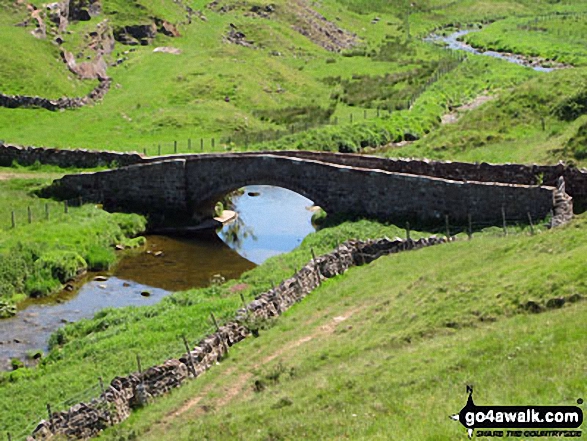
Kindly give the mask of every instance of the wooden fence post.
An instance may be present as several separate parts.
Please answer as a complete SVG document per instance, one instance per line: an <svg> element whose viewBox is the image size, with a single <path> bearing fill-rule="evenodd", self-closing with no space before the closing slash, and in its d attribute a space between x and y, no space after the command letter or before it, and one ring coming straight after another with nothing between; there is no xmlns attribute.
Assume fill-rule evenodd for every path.
<svg viewBox="0 0 587 441"><path fill-rule="evenodd" d="M446 236L449 241L450 239L450 229L449 220L449 216L447 213L445 216L445 222Z"/></svg>
<svg viewBox="0 0 587 441"><path fill-rule="evenodd" d="M468 240L471 240L472 238L473 233L472 230L472 217L470 213L468 213L468 234Z"/></svg>
<svg viewBox="0 0 587 441"><path fill-rule="evenodd" d="M312 261L313 261L315 269L316 276L318 283L319 287L321 285L321 281L319 269L317 264L316 259L315 253L313 248L311 248Z"/></svg>
<svg viewBox="0 0 587 441"><path fill-rule="evenodd" d="M50 216L50 211L49 204L47 203L45 203L45 216L46 220L49 220Z"/></svg>
<svg viewBox="0 0 587 441"><path fill-rule="evenodd" d="M182 335L183 342L186 349L189 363L189 367L191 367L192 374L194 378L197 376L195 367L190 348L186 338L185 335Z"/></svg>
<svg viewBox="0 0 587 441"><path fill-rule="evenodd" d="M66 199L64 202L64 213L66 213L67 215L68 211L68 202Z"/></svg>
<svg viewBox="0 0 587 441"><path fill-rule="evenodd" d="M241 291L240 296L240 297L243 307L244 311L245 310L246 317L248 320L249 316L249 312L248 309L244 296Z"/></svg>
<svg viewBox="0 0 587 441"><path fill-rule="evenodd" d="M46 406L47 409L50 426L52 432L54 432L54 425L52 419L52 414L51 407L49 403L47 403Z"/></svg>
<svg viewBox="0 0 587 441"><path fill-rule="evenodd" d="M16 226L15 213L13 210L11 213L11 218L12 228L15 228Z"/></svg>
<svg viewBox="0 0 587 441"><path fill-rule="evenodd" d="M504 235L507 236L507 229L506 218L505 207L502 205L501 211L502 215L502 219Z"/></svg>
<svg viewBox="0 0 587 441"><path fill-rule="evenodd" d="M140 356L138 353L136 356L137 365L139 374L142 374L142 369Z"/></svg>
<svg viewBox="0 0 587 441"><path fill-rule="evenodd" d="M213 313L211 312L210 314L217 331L217 333L221 334L220 333L220 328L216 319ZM220 335L220 338L221 340L226 353L228 353L228 347L225 340Z"/></svg>
<svg viewBox="0 0 587 441"><path fill-rule="evenodd" d="M174 140L174 153L177 154L177 140Z"/></svg>
<svg viewBox="0 0 587 441"><path fill-rule="evenodd" d="M531 235L533 236L534 234L534 229L532 217L529 211L527 214L529 222Z"/></svg>
<svg viewBox="0 0 587 441"><path fill-rule="evenodd" d="M32 222L32 213L31 208L29 205L27 208L28 219L28 223L31 224Z"/></svg>
<svg viewBox="0 0 587 441"><path fill-rule="evenodd" d="M410 240L410 223L408 222L406 222L406 228L405 226L406 232L406 240Z"/></svg>

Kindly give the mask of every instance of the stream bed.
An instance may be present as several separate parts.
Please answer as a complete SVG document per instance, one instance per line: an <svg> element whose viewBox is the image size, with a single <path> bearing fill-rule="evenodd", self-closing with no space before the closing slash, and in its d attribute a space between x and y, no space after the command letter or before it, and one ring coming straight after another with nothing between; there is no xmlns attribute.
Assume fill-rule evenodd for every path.
<svg viewBox="0 0 587 441"><path fill-rule="evenodd" d="M246 186L243 193L232 198L233 208L238 214L238 220L226 225L218 231L190 237L148 236L145 248L128 252L111 272L91 274L75 284L77 288L70 292L64 291L48 299L28 300L22 304L16 316L8 319L0 320L0 370L10 369L10 359L17 358L31 364L30 355L40 350L46 352L50 335L64 324L92 317L99 310L106 307L140 306L153 304L175 291L207 286L213 278L233 279L273 256L290 251L299 245L305 236L314 230L311 221L311 201L301 195L282 188L266 186Z"/></svg>
<svg viewBox="0 0 587 441"><path fill-rule="evenodd" d="M478 30L467 29L469 30L459 30L447 36L445 36L434 34L426 38L425 41L434 42L440 42L444 43L447 49L456 50L462 50L470 53L498 58L516 64L525 66L541 72L549 72L554 70L553 67L541 65L538 61L532 59L521 55L515 54L504 53L493 51L482 51L473 47L465 42L460 40L461 37L473 32L478 32Z"/></svg>

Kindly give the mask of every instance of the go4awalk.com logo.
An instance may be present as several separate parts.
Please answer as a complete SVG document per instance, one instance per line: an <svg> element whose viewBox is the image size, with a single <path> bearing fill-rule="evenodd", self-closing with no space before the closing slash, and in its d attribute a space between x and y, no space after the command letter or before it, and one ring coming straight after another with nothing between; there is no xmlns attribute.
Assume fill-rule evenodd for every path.
<svg viewBox="0 0 587 441"><path fill-rule="evenodd" d="M478 436L491 437L523 437L542 438L553 437L580 438L583 433L579 429L583 422L583 410L576 406L476 406L472 398L473 388L467 385L468 399L466 405L459 413L451 416L450 418L461 423L467 430L470 439L474 433ZM578 399L577 404L583 404L583 399Z"/></svg>

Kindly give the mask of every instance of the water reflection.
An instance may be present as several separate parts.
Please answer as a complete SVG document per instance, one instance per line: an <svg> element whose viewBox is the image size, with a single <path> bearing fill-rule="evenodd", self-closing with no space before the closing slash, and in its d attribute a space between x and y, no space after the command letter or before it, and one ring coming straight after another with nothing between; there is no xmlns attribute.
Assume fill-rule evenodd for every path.
<svg viewBox="0 0 587 441"><path fill-rule="evenodd" d="M114 275L120 278L171 291L185 290L191 288L207 286L213 276L219 274L226 279L238 278L243 272L254 268L255 264L244 258L228 246L213 233L190 237L147 236L147 249L133 256L123 259L115 269Z"/></svg>
<svg viewBox="0 0 587 441"><path fill-rule="evenodd" d="M240 255L253 262L259 264L270 257L290 251L299 245L305 236L314 231L311 221L312 213L310 209L313 205L312 201L292 191L278 187L259 185L244 187L244 192L233 197L234 210L240 215L236 224L224 226L218 233L224 242L237 251Z"/></svg>

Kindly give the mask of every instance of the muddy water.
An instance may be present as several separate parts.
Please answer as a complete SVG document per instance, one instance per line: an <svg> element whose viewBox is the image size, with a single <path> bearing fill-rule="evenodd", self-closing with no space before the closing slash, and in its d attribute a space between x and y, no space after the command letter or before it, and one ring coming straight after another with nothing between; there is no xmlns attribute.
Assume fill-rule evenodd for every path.
<svg viewBox="0 0 587 441"><path fill-rule="evenodd" d="M272 256L289 251L296 247L306 235L314 230L310 221L312 213L308 208L312 205L311 201L295 193L279 188L264 186L249 186L242 195L234 197L234 209L239 215L238 221L226 226L219 231L196 237L147 236L146 248L128 253L111 273L99 274L108 278L104 281L94 281L95 273L78 283L77 289L72 292L64 292L50 299L26 302L15 317L0 321L0 369L8 369L10 358L19 358L26 362L27 353L39 350L46 351L50 334L66 323L92 317L99 310L106 307L137 306L154 304L174 291L207 286L213 277L234 278Z"/></svg>
<svg viewBox="0 0 587 441"><path fill-rule="evenodd" d="M542 66L533 61L528 60L526 57L520 55L503 53L492 51L481 51L471 46L464 42L459 40L462 37L472 32L477 32L474 30L460 30L447 36L443 36L434 34L424 40L429 41L440 41L446 44L446 48L454 50L463 50L474 54L488 56L501 59L513 63L529 67L537 71L545 72L549 72L555 69L550 67Z"/></svg>

